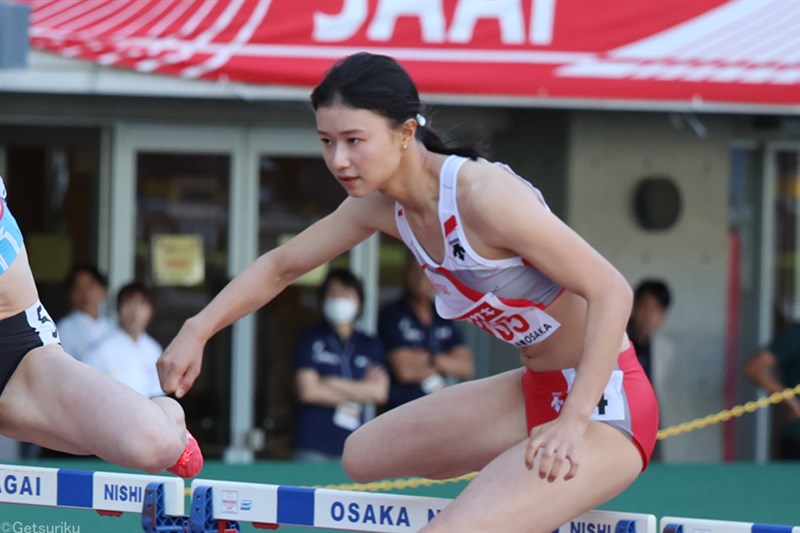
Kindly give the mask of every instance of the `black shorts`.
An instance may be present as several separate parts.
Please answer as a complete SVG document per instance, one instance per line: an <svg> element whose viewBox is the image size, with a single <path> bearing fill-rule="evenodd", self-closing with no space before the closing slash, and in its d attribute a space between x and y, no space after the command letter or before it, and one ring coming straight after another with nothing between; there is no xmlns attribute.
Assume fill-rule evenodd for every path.
<svg viewBox="0 0 800 533"><path fill-rule="evenodd" d="M59 343L58 333L55 324L40 301L36 303L21 313L0 321L0 395L25 355L34 349L46 345Z"/></svg>

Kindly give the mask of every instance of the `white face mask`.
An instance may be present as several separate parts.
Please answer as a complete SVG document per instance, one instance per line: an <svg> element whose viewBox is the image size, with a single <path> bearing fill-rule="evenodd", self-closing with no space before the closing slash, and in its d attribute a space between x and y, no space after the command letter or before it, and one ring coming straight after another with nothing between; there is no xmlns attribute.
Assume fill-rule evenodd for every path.
<svg viewBox="0 0 800 533"><path fill-rule="evenodd" d="M352 322L357 315L359 306L358 302L350 298L336 297L326 298L323 304L323 315L329 323L335 326L345 325Z"/></svg>

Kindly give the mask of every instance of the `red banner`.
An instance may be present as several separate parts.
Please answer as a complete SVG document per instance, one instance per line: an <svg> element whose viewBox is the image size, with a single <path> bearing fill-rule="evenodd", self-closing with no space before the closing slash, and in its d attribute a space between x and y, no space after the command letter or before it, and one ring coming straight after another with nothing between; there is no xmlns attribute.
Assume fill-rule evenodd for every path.
<svg viewBox="0 0 800 533"><path fill-rule="evenodd" d="M445 94L513 98L682 102L701 106L707 103L771 105L800 105L800 3L795 0L633 0L596 2L579 0L32 0L31 38L34 47L66 56L80 58L111 66L186 77L262 84L313 87L336 59L363 49L393 56L408 69L423 92Z"/></svg>

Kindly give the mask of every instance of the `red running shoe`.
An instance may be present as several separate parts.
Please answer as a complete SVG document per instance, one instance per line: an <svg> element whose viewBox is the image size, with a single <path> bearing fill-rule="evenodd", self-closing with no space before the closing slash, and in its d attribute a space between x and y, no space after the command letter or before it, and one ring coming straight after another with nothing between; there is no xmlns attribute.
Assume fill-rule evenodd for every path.
<svg viewBox="0 0 800 533"><path fill-rule="evenodd" d="M197 476L203 467L204 461L202 453L196 440L191 433L187 429L186 433L187 437L186 447L176 463L166 470L183 478L189 478Z"/></svg>

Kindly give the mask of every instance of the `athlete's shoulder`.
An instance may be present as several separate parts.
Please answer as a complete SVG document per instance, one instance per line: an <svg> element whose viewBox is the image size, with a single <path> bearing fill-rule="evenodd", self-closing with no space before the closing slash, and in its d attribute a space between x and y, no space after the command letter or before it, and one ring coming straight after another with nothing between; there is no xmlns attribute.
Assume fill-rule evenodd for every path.
<svg viewBox="0 0 800 533"><path fill-rule="evenodd" d="M477 210L478 214L482 213L491 216L502 213L505 206L522 201L533 200L540 203L532 186L526 182L505 165L494 163L484 160L467 161L462 167L459 173L457 199L461 214Z"/></svg>

